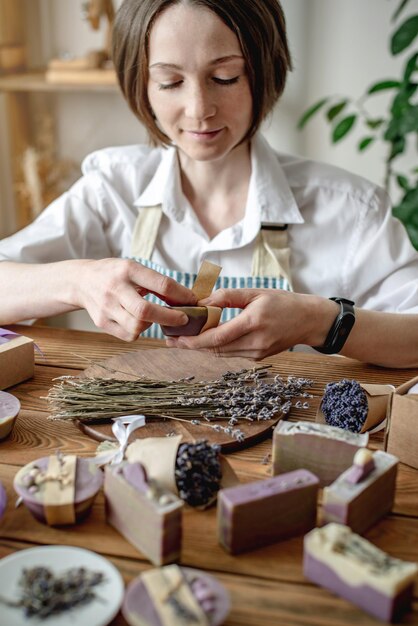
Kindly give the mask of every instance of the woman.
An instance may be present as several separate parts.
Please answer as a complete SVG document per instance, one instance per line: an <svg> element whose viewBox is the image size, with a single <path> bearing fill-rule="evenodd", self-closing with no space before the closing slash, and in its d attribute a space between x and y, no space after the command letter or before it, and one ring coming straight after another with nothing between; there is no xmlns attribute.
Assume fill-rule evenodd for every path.
<svg viewBox="0 0 418 626"><path fill-rule="evenodd" d="M364 180L337 169L273 152L257 130L282 93L290 63L283 13L277 0L125 0L118 13L113 34L115 65L122 91L135 114L146 126L156 147L135 146L98 151L83 162L83 178L44 212L36 222L0 245L0 282L10 295L0 313L0 324L84 307L98 326L122 339L133 340L152 323L184 325L186 316L143 299L150 291L168 303L193 304L195 299L189 288L203 258L223 266L220 289L209 300L225 308L227 323L198 337L169 340L168 344L259 357L303 343L383 365L418 366L418 258L399 223L391 218L385 193ZM356 321L353 327L354 311L344 300L356 300ZM343 301L329 301L328 296L342 297Z"/></svg>

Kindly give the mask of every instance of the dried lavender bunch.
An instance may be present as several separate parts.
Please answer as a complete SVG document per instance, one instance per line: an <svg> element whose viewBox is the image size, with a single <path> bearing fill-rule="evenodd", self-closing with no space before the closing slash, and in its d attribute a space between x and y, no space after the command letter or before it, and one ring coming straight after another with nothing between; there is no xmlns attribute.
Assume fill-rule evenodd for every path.
<svg viewBox="0 0 418 626"><path fill-rule="evenodd" d="M367 395L361 386L356 380L342 379L341 381L327 384L325 388L324 394L321 405L326 421L329 425L339 427L352 432L356 433L360 432L368 414L368 406Z"/></svg>
<svg viewBox="0 0 418 626"><path fill-rule="evenodd" d="M70 610L77 606L87 604L97 596L92 588L105 581L103 573L90 571L83 567L71 569L59 576L55 576L52 571L45 567L40 566L28 569L24 569L19 584L22 589L22 595L19 601L15 603L2 601L10 606L23 608L26 617L33 617L46 618Z"/></svg>
<svg viewBox="0 0 418 626"><path fill-rule="evenodd" d="M235 426L239 420L255 421L268 420L279 414L286 414L291 409L291 398L309 396L305 389L312 386L312 381L304 378L288 377L286 382L278 375L270 382L263 381L269 365L248 370L242 370L238 372L226 372L220 379L213 381L194 381L194 377L173 381L160 381L143 378L136 380L125 380L94 378L62 377L50 391L47 398L51 408L51 419L78 419L84 422L91 422L128 414L141 413L149 417L168 417L191 420L199 416L206 422L221 420L228 420L229 428Z"/></svg>
<svg viewBox="0 0 418 626"><path fill-rule="evenodd" d="M175 478L180 498L193 507L204 506L214 499L219 490L222 477L222 473L220 459L220 446L209 444L203 440L196 443L185 443L180 445L177 454L175 470Z"/></svg>

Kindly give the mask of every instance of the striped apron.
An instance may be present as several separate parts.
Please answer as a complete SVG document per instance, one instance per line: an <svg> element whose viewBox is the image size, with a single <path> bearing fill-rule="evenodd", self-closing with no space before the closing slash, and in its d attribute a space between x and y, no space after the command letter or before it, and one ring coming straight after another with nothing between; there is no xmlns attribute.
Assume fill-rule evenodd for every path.
<svg viewBox="0 0 418 626"><path fill-rule="evenodd" d="M289 252L287 232L287 225L262 225L255 244L252 262L252 276L219 276L214 289L223 288L265 288L291 290L291 285L289 271ZM162 209L161 205L149 207L141 207L134 229L131 246L131 258L145 266L173 279L177 282L192 289L197 274L177 271L166 268L151 261L157 235L162 216ZM163 338L164 336L159 325L153 323L152 326L142 333L142 337ZM222 311L221 323L230 320L242 311L238 308L229 308ZM152 293L145 298L153 303L166 304Z"/></svg>

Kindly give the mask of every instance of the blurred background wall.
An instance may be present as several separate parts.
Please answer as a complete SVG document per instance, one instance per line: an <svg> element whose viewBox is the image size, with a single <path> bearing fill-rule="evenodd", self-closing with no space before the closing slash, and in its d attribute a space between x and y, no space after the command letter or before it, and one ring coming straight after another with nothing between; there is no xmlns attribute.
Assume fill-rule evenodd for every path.
<svg viewBox="0 0 418 626"><path fill-rule="evenodd" d="M298 120L307 107L324 95L337 94L359 97L374 80L398 75L404 63L403 54L394 59L388 51L389 34L393 29L391 17L399 4L397 0L281 0L286 14L294 67L283 96L272 116L264 125L263 132L273 147L281 151L294 153L335 164L366 177L379 184L383 183L385 148L377 143L360 156L355 149L360 135L356 133L336 146L331 145L329 128L321 116L316 116L301 133L296 127ZM106 146L146 141L146 134L118 93L86 93L71 91L32 95L30 111L33 125L37 123L37 109L48 110L54 122L57 153L78 163L91 151ZM81 17L81 0L22 0L27 30L29 66L44 67L50 59L64 54L83 55L89 50L103 47L104 26L96 33ZM11 165L8 150L8 131L5 113L4 96L0 95L0 238L17 229L11 178ZM383 111L389 96L384 94L375 97L373 114ZM409 154L405 158L412 163L413 155ZM115 7L120 6L121 0L114 0Z"/></svg>

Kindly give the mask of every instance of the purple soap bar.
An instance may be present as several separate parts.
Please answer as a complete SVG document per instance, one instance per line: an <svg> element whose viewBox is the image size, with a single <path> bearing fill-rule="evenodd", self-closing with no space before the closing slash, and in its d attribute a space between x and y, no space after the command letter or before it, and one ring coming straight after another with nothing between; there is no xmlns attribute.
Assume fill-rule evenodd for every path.
<svg viewBox="0 0 418 626"><path fill-rule="evenodd" d="M175 561L180 559L182 534L182 514L183 502L175 495L160 486L154 480L148 479L143 466L139 463L123 463L115 466L107 466L105 470L105 481L104 486L107 521L154 564L159 565Z"/></svg>
<svg viewBox="0 0 418 626"><path fill-rule="evenodd" d="M372 453L361 449L354 458L355 464L347 470L333 483L329 486L324 488L322 506L322 518L324 523L331 522L339 522L347 525L356 533L363 533L392 509L395 493L398 459L392 455L379 451ZM353 475L356 469L360 469L360 464L355 462L359 454L368 452L373 459L374 469L357 482L353 482Z"/></svg>
<svg viewBox="0 0 418 626"><path fill-rule="evenodd" d="M307 532L316 524L316 512L319 481L311 472L302 469L272 478L221 490L218 495L218 540L230 553L235 554L268 545L286 538Z"/></svg>
<svg viewBox="0 0 418 626"><path fill-rule="evenodd" d="M416 564L393 558L350 530L347 526L331 523L321 528L314 529L304 537L304 575L312 582L326 588L363 609L372 615L384 621L398 620L411 604L414 582L418 569Z"/></svg>
<svg viewBox="0 0 418 626"><path fill-rule="evenodd" d="M9 393L0 391L0 440L6 438L10 433L20 410L20 401L16 397Z"/></svg>
<svg viewBox="0 0 418 626"><path fill-rule="evenodd" d="M296 422L280 421L274 429L273 438L273 475L279 474L302 468L309 470L319 478L321 488L331 483L344 471L352 465L354 455L359 449L368 445L368 433L356 434L337 427L311 422Z"/></svg>
<svg viewBox="0 0 418 626"><path fill-rule="evenodd" d="M74 500L75 521L78 522L85 518L91 509L94 500L103 483L103 472L93 463L89 459L77 458L76 465ZM39 471L43 473L47 471L50 457L43 457L30 463L19 470L14 479L14 488L16 492L23 500L23 502L37 520L43 523L47 523L43 498L43 488L37 489L32 476Z"/></svg>
<svg viewBox="0 0 418 626"><path fill-rule="evenodd" d="M230 610L230 599L227 591L216 578L202 571L189 568L179 568L195 599L206 617L208 626L220 626L226 618ZM164 626L159 614L158 609L148 592L142 574L129 584L122 607L122 614L129 625L134 626L145 624L149 626ZM162 567L160 572L164 575L166 567ZM177 600L175 590L173 590L173 599ZM186 622L183 615L182 624ZM178 602L172 606L180 606ZM180 622L182 617L180 612L179 616Z"/></svg>
<svg viewBox="0 0 418 626"><path fill-rule="evenodd" d="M189 306L177 306L169 308L184 312L188 317L188 323L181 326L171 326L161 325L161 328L165 336L193 336L198 335L206 323L208 316L208 312L207 307Z"/></svg>
<svg viewBox="0 0 418 626"><path fill-rule="evenodd" d="M7 497L5 489L2 483L0 481L0 519L1 519L3 515L6 508L7 502Z"/></svg>

